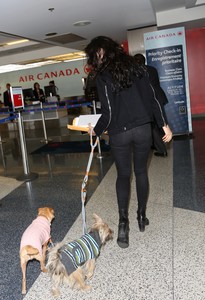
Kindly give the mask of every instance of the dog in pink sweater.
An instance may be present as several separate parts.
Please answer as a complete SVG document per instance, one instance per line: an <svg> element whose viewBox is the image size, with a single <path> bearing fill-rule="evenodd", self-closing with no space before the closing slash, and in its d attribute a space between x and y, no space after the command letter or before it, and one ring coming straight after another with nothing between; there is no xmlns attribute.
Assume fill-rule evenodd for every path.
<svg viewBox="0 0 205 300"><path fill-rule="evenodd" d="M54 218L54 210L49 207L38 208L38 214L37 218L33 221L25 231L22 236L20 246L20 260L23 278L22 279L22 294L26 294L26 267L29 260L35 259L40 262L41 269L43 272L47 272L45 265L46 252L48 244L51 240L50 231L51 227L51 223Z"/></svg>

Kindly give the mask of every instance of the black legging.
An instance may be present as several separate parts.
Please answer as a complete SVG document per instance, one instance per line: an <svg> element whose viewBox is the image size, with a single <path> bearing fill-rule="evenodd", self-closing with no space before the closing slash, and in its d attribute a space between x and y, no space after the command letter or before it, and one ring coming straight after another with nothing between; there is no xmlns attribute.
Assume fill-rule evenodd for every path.
<svg viewBox="0 0 205 300"><path fill-rule="evenodd" d="M130 194L130 182L132 167L132 158L133 156L134 167L134 171L136 179L136 187L138 202L138 210L145 212L148 196L149 190L149 186L147 164L152 141L151 124L149 123L144 125L136 127L130 130L122 132L122 133L110 136L110 143L113 155L117 170L117 175L116 188L118 204L119 211L122 209L128 210Z"/></svg>

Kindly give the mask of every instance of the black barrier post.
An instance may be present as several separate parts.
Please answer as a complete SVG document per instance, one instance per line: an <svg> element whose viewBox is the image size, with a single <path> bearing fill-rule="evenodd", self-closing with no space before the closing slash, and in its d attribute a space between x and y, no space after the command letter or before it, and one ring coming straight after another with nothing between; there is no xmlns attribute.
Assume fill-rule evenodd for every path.
<svg viewBox="0 0 205 300"><path fill-rule="evenodd" d="M97 158L101 158L99 159L103 158L101 150L100 141L99 137L97 137L98 142L97 146L98 144L98 153ZM96 108L95 101L93 101L93 109L95 115L96 113Z"/></svg>
<svg viewBox="0 0 205 300"><path fill-rule="evenodd" d="M18 119L19 131L21 148L23 164L24 174L18 176L16 179L20 181L30 181L35 179L39 176L38 175L37 173L30 173L29 169L27 152L26 147L25 135L23 123L21 113L21 111L19 111L18 114Z"/></svg>
<svg viewBox="0 0 205 300"><path fill-rule="evenodd" d="M42 102L40 104L41 110L42 122L43 126L44 136L45 139L40 141L42 142L49 143L47 142L52 141L52 139L48 139L47 134L45 123L45 115L44 114Z"/></svg>

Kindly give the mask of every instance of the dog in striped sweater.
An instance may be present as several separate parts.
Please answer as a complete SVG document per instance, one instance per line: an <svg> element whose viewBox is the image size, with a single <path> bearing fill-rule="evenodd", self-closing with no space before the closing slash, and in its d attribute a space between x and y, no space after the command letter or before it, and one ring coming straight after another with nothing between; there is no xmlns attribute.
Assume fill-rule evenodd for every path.
<svg viewBox="0 0 205 300"><path fill-rule="evenodd" d="M60 290L59 288L61 283L67 283L71 288L75 287L79 289L87 290L91 288L90 286L86 284L86 279L89 279L93 276L95 267L95 262L100 253L101 248L105 243L113 238L113 232L105 222L98 216L94 213L94 223L91 228L90 232L82 236L82 237L71 242L63 241L57 244L49 251L48 256L47 269L51 276L52 284L52 292L54 296L60 296Z"/></svg>

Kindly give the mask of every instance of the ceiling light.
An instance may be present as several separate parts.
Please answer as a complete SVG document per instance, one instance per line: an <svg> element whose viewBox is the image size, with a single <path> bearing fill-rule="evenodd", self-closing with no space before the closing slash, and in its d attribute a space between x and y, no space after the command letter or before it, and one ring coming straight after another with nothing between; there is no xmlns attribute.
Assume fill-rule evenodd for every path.
<svg viewBox="0 0 205 300"><path fill-rule="evenodd" d="M64 62L70 62L74 61L83 60L85 58L80 57L82 58L75 58L67 60L62 61Z"/></svg>
<svg viewBox="0 0 205 300"><path fill-rule="evenodd" d="M80 21L73 23L73 26L86 26L92 23L90 22L92 21L86 20L82 21Z"/></svg>
<svg viewBox="0 0 205 300"><path fill-rule="evenodd" d="M81 58L85 56L85 53L83 51L79 51L77 52L73 52L65 54L54 56L47 57L47 59L62 61L66 61L65 60L67 61L74 58Z"/></svg>
<svg viewBox="0 0 205 300"><path fill-rule="evenodd" d="M61 62L69 62L79 60L84 60L86 55L85 54L83 51L76 51L78 52L73 52L65 54L38 59L36 59L28 61L21 62L21 64L16 64L0 66L0 74L3 73L14 71L27 69L41 66L51 64L55 64Z"/></svg>
<svg viewBox="0 0 205 300"><path fill-rule="evenodd" d="M10 45L8 46L13 45L23 43L30 41L27 39L21 39L23 40L18 40L11 42L5 44L8 45Z"/></svg>
<svg viewBox="0 0 205 300"><path fill-rule="evenodd" d="M40 61L42 62L33 63L25 65L16 64L12 64L8 65L0 66L0 73L5 73L13 71L23 70L37 67L50 64L54 64L58 62L56 61L44 61L46 62Z"/></svg>

